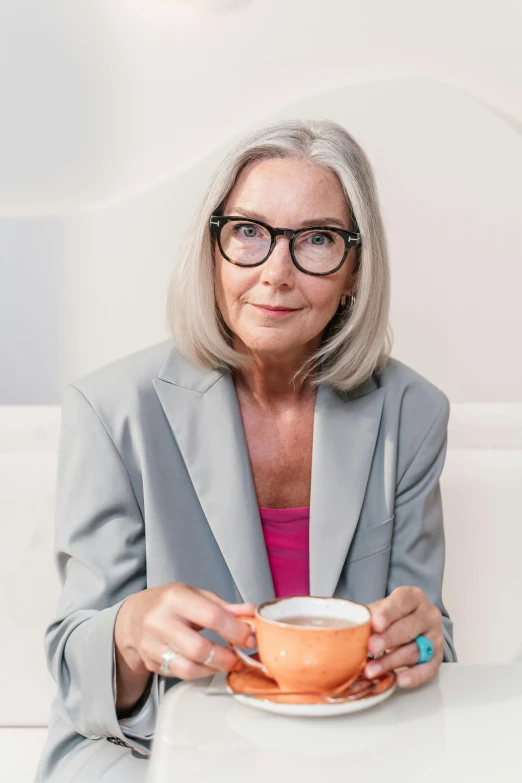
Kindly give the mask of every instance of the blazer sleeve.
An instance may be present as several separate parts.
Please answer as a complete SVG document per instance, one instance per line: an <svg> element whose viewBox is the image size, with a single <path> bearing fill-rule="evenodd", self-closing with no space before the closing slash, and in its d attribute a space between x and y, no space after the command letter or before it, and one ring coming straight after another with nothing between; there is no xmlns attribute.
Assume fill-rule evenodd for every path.
<svg viewBox="0 0 522 783"><path fill-rule="evenodd" d="M144 524L128 473L104 424L88 400L76 386L68 385L62 395L62 415L56 487L56 516L55 557L62 589L55 618L45 632L45 648L49 669L57 685L59 713L79 734L92 739L111 738L124 742L144 755L148 755L149 743L128 738L123 732L116 712L113 688L113 638L115 619L125 597L146 587Z"/></svg>
<svg viewBox="0 0 522 783"><path fill-rule="evenodd" d="M132 713L124 718L119 718L119 723L122 730L126 737L140 741L153 739L159 710L160 690L160 678L157 674L153 674L150 686L149 691L142 705L135 707ZM117 698L116 661L115 649L113 644L113 697L115 703Z"/></svg>
<svg viewBox="0 0 522 783"><path fill-rule="evenodd" d="M453 625L442 600L442 586L445 556L445 541L441 495L439 479L444 465L447 447L447 428L449 417L449 402L444 395L442 407L430 424L414 454L399 478L395 495L395 519L387 588L387 595L400 585L415 585L422 589L430 601L441 610L444 636L444 661L457 661L453 640Z"/></svg>

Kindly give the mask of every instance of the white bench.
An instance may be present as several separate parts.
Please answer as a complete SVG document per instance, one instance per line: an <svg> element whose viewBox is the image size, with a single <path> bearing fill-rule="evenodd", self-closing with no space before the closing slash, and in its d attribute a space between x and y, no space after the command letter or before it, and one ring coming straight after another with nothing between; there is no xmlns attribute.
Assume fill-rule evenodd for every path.
<svg viewBox="0 0 522 783"><path fill-rule="evenodd" d="M459 661L466 663L497 663L522 661L522 630L520 608L522 590L522 404L454 404L451 408L446 464L441 478L446 534L446 563L443 596L454 623L454 635Z"/></svg>
<svg viewBox="0 0 522 783"><path fill-rule="evenodd" d="M2 631L2 642L0 649L1 694L0 705L0 754L3 782L32 783L47 731L46 726L55 688L46 666L43 651L43 636L46 623L54 616L59 590L59 584L53 561L54 496L60 416L60 406L0 406L0 492L3 545L0 551L0 619Z"/></svg>
<svg viewBox="0 0 522 783"><path fill-rule="evenodd" d="M450 421L449 448L442 481L447 547L444 599L455 624L455 639L460 661L467 663L511 662L522 660L522 630L519 607L522 591L522 568L519 563L522 549L522 405L453 405ZM54 614L59 590L53 559L54 489L60 419L59 406L0 406L0 490L4 544L0 552L0 619L2 627L2 644L0 648L0 670L2 674L0 709L0 754L3 770L2 779L25 783L31 781L45 737L50 704L54 694L54 685L46 668L43 651L44 627Z"/></svg>

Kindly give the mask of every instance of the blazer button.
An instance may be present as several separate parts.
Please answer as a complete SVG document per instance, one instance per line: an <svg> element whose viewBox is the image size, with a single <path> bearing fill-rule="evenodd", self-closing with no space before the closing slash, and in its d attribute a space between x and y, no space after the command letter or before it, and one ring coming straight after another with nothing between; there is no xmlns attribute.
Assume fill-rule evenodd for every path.
<svg viewBox="0 0 522 783"><path fill-rule="evenodd" d="M130 749L132 747L131 746L119 738L115 737L106 737L107 741L119 746L125 747Z"/></svg>

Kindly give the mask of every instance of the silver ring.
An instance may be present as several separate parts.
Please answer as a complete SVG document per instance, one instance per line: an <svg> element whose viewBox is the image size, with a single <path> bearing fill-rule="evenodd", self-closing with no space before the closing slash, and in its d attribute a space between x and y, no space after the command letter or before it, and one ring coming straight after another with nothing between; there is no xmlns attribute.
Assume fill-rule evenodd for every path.
<svg viewBox="0 0 522 783"><path fill-rule="evenodd" d="M177 656L179 654L169 649L168 649L161 655L160 675L165 676L169 676L170 672L170 664Z"/></svg>
<svg viewBox="0 0 522 783"><path fill-rule="evenodd" d="M216 651L215 645L213 645L207 657L203 662L202 665L205 666L210 666L213 660L215 653L215 649Z"/></svg>

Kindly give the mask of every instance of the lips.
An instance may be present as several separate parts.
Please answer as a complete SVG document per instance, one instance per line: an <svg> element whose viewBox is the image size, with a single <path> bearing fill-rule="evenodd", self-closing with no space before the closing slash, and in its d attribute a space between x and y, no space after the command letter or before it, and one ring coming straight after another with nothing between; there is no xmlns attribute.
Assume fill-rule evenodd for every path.
<svg viewBox="0 0 522 783"><path fill-rule="evenodd" d="M254 306L265 310L269 310L275 312L288 312L295 311L297 308L284 307L280 306L272 306L261 304L254 304Z"/></svg>

